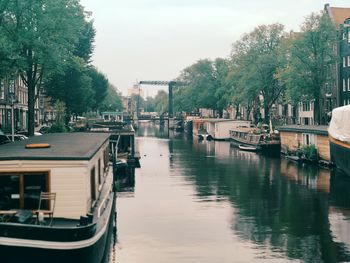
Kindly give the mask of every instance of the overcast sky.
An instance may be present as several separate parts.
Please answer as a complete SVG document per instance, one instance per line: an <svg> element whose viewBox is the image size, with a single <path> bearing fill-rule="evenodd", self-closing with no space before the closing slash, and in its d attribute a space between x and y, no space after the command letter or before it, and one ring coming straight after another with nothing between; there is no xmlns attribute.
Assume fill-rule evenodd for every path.
<svg viewBox="0 0 350 263"><path fill-rule="evenodd" d="M138 80L171 80L177 77L184 68L203 58L214 59L218 57L228 57L232 44L244 34L251 31L258 25L263 24L280 23L285 25L287 30L298 30L305 16L323 9L325 3L338 7L350 7L350 0L332 0L326 1L318 0L190 0L80 0L87 11L91 11L97 33L95 41L95 50L93 58L93 64L108 77L109 81L113 84L126 96L128 89ZM154 95L156 91L155 87L144 88L145 95Z"/></svg>

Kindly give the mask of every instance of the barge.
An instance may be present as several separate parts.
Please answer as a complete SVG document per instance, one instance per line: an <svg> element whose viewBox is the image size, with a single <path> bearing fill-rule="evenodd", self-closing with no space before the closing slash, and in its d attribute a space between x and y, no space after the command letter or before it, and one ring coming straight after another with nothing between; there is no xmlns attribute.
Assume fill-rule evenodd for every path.
<svg viewBox="0 0 350 263"><path fill-rule="evenodd" d="M109 134L103 133L68 133L66 134L48 134L0 146L0 248L1 262L73 262L98 263L102 261L106 254L108 241L111 235L115 214L115 193L113 189L113 166L110 162L109 145Z"/></svg>

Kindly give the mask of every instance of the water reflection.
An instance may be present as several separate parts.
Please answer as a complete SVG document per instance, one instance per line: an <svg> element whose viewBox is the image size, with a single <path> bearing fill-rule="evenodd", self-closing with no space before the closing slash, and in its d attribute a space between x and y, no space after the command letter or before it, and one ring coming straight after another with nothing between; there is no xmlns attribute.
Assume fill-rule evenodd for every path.
<svg viewBox="0 0 350 263"><path fill-rule="evenodd" d="M142 160L142 168L136 174L135 198L132 202L121 199L117 210L126 215L118 220L118 231L126 233L120 235L120 245L124 248L117 250L120 262L219 262L284 262L289 261L318 262L333 262L350 261L350 188L350 179L331 171L312 166L302 165L284 159L266 157L250 152L244 152L232 147L226 142L214 142L200 141L176 134L168 140L158 140L154 138L139 138L140 151L146 155ZM147 125L138 129L144 131L148 134L158 134L157 127ZM159 138L165 138L161 132ZM155 252L159 257L153 257Z"/></svg>

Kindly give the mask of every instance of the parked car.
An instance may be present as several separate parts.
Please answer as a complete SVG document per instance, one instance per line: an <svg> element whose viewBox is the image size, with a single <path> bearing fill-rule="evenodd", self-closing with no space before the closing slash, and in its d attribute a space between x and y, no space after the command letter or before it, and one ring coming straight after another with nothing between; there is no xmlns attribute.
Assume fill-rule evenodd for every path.
<svg viewBox="0 0 350 263"><path fill-rule="evenodd" d="M14 134L14 141L19 141L28 139L28 137L22 134ZM11 142L12 140L12 136L11 134L7 134L7 136L10 140Z"/></svg>
<svg viewBox="0 0 350 263"><path fill-rule="evenodd" d="M0 145L3 144L10 143L11 141L7 135L1 134L0 135Z"/></svg>
<svg viewBox="0 0 350 263"><path fill-rule="evenodd" d="M18 131L17 134L19 135L23 135L27 137L28 137L28 131ZM43 134L39 132L34 132L34 136L39 136Z"/></svg>
<svg viewBox="0 0 350 263"><path fill-rule="evenodd" d="M39 129L39 131L41 134L45 134L49 132L50 128L50 126L45 126L47 125L43 126Z"/></svg>

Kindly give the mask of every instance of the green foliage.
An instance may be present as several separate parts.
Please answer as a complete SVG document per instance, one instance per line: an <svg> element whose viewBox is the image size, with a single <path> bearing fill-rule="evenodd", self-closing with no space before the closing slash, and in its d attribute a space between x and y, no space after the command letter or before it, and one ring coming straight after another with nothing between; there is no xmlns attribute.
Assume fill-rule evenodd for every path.
<svg viewBox="0 0 350 263"><path fill-rule="evenodd" d="M8 67L1 62L9 64L20 74L23 81L28 89L28 131L30 135L34 135L34 107L41 85L44 76L60 70L62 65L72 54L83 31L85 23L85 14L83 9L77 0L50 0L34 1L25 0L21 1L2 1L0 9L0 31L1 41L5 46L10 48L11 52L5 55L5 59L0 59L0 69Z"/></svg>
<svg viewBox="0 0 350 263"><path fill-rule="evenodd" d="M214 61L206 59L197 61L196 63L184 69L178 79L187 86L178 88L174 93L174 107L176 111L184 111L189 112L194 111L199 108L211 108L220 111L230 103L230 91L229 84L227 81L227 76L229 69L228 61L224 59L218 58Z"/></svg>
<svg viewBox="0 0 350 263"><path fill-rule="evenodd" d="M92 99L90 107L94 110L97 110L104 100L107 94L109 85L108 80L105 75L104 75L97 70L97 69L93 67L89 67L87 71L87 75L90 77L91 81Z"/></svg>
<svg viewBox="0 0 350 263"><path fill-rule="evenodd" d="M335 26L327 15L323 13L317 14L314 13L307 17L302 27L302 32L297 34L292 34L289 39L285 43L285 54L288 54L286 66L280 69L279 75L279 79L287 88L287 94L290 101L297 102L307 100L315 99L315 121L320 124L319 105L320 97L323 92L330 92L329 88L333 86L335 81L330 73L332 67L336 62L336 54L333 49L337 44L337 32Z"/></svg>
<svg viewBox="0 0 350 263"><path fill-rule="evenodd" d="M312 144L313 145L308 145L303 147L302 150L302 154L305 159L312 161L317 161L318 159L318 155L316 146Z"/></svg>
<svg viewBox="0 0 350 263"><path fill-rule="evenodd" d="M65 117L66 107L64 102L60 101L56 101L56 102L54 106L55 112L55 121L52 125L49 130L49 133L58 133L67 132L67 130L65 126Z"/></svg>
<svg viewBox="0 0 350 263"><path fill-rule="evenodd" d="M49 133L62 133L67 132L67 130L64 124L65 123L54 123L50 128Z"/></svg>
<svg viewBox="0 0 350 263"><path fill-rule="evenodd" d="M249 108L253 107L254 102L259 104L259 96L261 95L263 98L262 104L265 111L265 122L268 123L269 118L268 114L272 106L280 96L285 87L279 83L276 77L278 70L283 64L283 60L280 56L281 41L284 34L284 26L280 24L273 24L271 25L262 25L257 27L251 32L243 36L240 40L235 43L231 54L232 72L230 81L235 85L236 100Z"/></svg>
<svg viewBox="0 0 350 263"><path fill-rule="evenodd" d="M168 111L168 93L162 90L159 90L155 98L155 110L161 115ZM174 105L176 105L175 103L174 101Z"/></svg>
<svg viewBox="0 0 350 263"><path fill-rule="evenodd" d="M77 57L73 57L66 62L65 69L59 73L53 74L46 80L45 85L45 89L48 95L52 97L55 100L59 100L65 102L67 110L68 115L80 115L90 109L92 109L94 92L92 89L92 81L88 73L88 69L85 65L84 61Z"/></svg>
<svg viewBox="0 0 350 263"><path fill-rule="evenodd" d="M119 95L116 89L117 88L110 84L108 87L107 92L107 94L102 102L99 107L99 110L102 111L120 111L124 108L123 107L121 99L121 95Z"/></svg>

